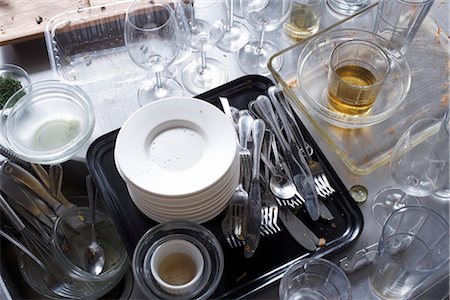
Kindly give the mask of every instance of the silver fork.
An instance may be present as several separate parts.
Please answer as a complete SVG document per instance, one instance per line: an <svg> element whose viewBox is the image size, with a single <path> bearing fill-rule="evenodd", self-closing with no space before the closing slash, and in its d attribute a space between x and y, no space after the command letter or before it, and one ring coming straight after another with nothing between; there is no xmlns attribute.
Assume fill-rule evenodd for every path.
<svg viewBox="0 0 450 300"><path fill-rule="evenodd" d="M317 161L312 158L313 151L308 151L309 148L307 144L304 139L300 129L295 121L294 114L290 105L287 100L284 96L283 92L276 86L272 86L268 88L268 93L272 100L280 103L284 109L285 115L288 119L289 123L293 125L292 127L295 139L301 145L302 149L304 149L303 153L314 180L316 191L318 195L324 198L334 193L335 189L331 185L328 180L321 164Z"/></svg>
<svg viewBox="0 0 450 300"><path fill-rule="evenodd" d="M265 163L263 181L265 186L264 191L261 197L261 202L262 206L261 211L261 234L266 235L277 234L275 233L282 231L278 224L278 206L274 196L270 190L269 184L270 178L269 166ZM268 130L266 130L263 142L263 156L267 159L269 159L272 145L273 137L272 133ZM263 162L268 162L264 159Z"/></svg>
<svg viewBox="0 0 450 300"><path fill-rule="evenodd" d="M248 200L248 195L247 191L243 187L244 172L242 169L244 164L242 161L243 157L240 155L241 168L240 175L239 183L230 200L228 207L227 213L222 223L222 231L228 243L232 248L238 247L244 245L244 243L241 239L242 236L243 222L245 210Z"/></svg>
<svg viewBox="0 0 450 300"><path fill-rule="evenodd" d="M251 156L250 152L247 148L247 143L252 129L253 119L250 115L241 114L238 121L239 152L240 166L240 175L239 184L232 196L229 203L227 213L222 223L222 231L229 245L233 248L242 246L245 244L242 240L242 234L244 214L248 199L248 194L244 185L249 184L252 163L251 162Z"/></svg>

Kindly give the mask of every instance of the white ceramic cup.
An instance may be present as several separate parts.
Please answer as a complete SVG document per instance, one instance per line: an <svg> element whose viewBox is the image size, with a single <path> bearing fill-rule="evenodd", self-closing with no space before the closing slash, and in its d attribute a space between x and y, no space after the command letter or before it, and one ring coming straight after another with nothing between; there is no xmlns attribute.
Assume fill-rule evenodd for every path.
<svg viewBox="0 0 450 300"><path fill-rule="evenodd" d="M162 289L167 292L174 295L182 295L191 291L195 288L201 277L204 266L204 262L202 254L198 248L192 243L188 241L180 239L176 239L165 242L158 246L151 257L150 266L152 275Z"/></svg>

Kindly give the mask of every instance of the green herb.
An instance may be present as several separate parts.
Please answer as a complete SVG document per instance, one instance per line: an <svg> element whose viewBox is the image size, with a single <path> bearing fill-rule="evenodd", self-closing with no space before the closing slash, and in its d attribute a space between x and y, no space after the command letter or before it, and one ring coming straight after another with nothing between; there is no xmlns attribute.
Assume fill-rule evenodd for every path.
<svg viewBox="0 0 450 300"><path fill-rule="evenodd" d="M10 76L0 76L0 108L3 108L4 105L11 96L17 91L22 88L20 81ZM20 95L19 98L21 97Z"/></svg>

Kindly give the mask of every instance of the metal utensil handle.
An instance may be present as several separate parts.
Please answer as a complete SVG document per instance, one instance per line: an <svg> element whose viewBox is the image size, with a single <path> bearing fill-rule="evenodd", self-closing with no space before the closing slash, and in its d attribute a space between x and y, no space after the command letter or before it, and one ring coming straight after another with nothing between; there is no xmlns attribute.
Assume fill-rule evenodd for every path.
<svg viewBox="0 0 450 300"><path fill-rule="evenodd" d="M2 165L2 169L5 174L12 177L33 191L44 201L52 208L54 212L58 215L62 214L66 209L71 207L64 207L63 204L54 198L43 184L30 173L18 165L8 161L4 161Z"/></svg>
<svg viewBox="0 0 450 300"><path fill-rule="evenodd" d="M246 149L247 149L247 146L249 138L250 137L254 121L252 117L249 115L242 115L239 117L238 126L238 130L239 142L240 146Z"/></svg>
<svg viewBox="0 0 450 300"><path fill-rule="evenodd" d="M273 86L268 88L268 93L270 97L274 103L278 103L282 107L286 120L291 126L292 131L295 141L297 141L303 149L304 154L309 160L312 153L308 151L309 148L298 125L295 121L294 118L293 112L290 105L287 101L282 91L276 86Z"/></svg>
<svg viewBox="0 0 450 300"><path fill-rule="evenodd" d="M95 224L96 212L96 189L94 185L90 174L86 176L86 185L89 203L89 204L91 211L91 234L92 242L96 240Z"/></svg>
<svg viewBox="0 0 450 300"><path fill-rule="evenodd" d="M269 98L263 95L259 95L254 104L259 108L259 112L262 114L264 121L266 121L268 125L271 129L283 149L283 151L290 150L289 145L286 139L283 135L279 126L277 122L276 116Z"/></svg>
<svg viewBox="0 0 450 300"><path fill-rule="evenodd" d="M13 224L14 228L19 231L22 231L25 227L24 223L22 221L15 212L3 196L0 193L0 208L5 214Z"/></svg>
<svg viewBox="0 0 450 300"><path fill-rule="evenodd" d="M253 145L253 157L252 174L252 178L259 178L260 170L260 159L261 155L262 143L266 126L264 121L260 119L256 119L254 122L252 131Z"/></svg>
<svg viewBox="0 0 450 300"><path fill-rule="evenodd" d="M27 255L36 262L39 266L41 268L46 271L47 269L40 259L35 256L30 250L21 243L14 238L12 237L1 229L0 230L0 235L7 239L10 242L24 253Z"/></svg>

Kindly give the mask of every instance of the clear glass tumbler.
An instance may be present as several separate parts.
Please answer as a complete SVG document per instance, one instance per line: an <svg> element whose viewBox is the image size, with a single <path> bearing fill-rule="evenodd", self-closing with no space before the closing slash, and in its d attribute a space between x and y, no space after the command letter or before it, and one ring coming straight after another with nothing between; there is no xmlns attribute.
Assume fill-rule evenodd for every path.
<svg viewBox="0 0 450 300"><path fill-rule="evenodd" d="M370 282L373 291L383 299L406 299L433 273L443 266L448 268L449 256L449 223L436 212L425 207L407 206L392 213L383 226L382 235L378 245L378 252L370 273Z"/></svg>

